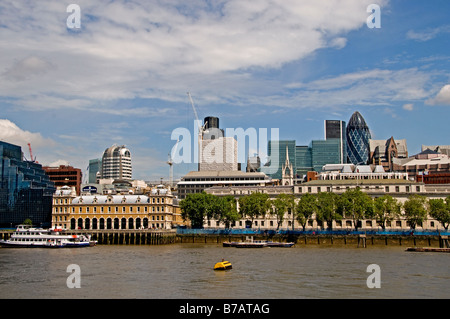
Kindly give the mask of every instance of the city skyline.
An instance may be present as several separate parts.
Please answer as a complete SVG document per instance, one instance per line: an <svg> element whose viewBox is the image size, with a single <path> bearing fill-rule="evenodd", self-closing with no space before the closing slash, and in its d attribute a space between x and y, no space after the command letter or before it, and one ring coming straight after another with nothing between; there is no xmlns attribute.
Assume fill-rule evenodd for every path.
<svg viewBox="0 0 450 319"><path fill-rule="evenodd" d="M53 1L3 1L0 5L0 37L4 54L0 58L0 110L0 140L21 146L27 158L27 143L31 143L34 157L44 165L65 161L82 170L85 178L89 160L101 157L104 150L114 144L125 145L132 154L133 178L148 180L169 179L168 154L176 141L171 139L171 133L178 127L188 128L194 136L194 116L186 91L191 92L200 118L215 116L221 119L221 128L279 128L280 140L296 140L296 145L307 145L314 139L324 139L324 120L341 120L347 122L355 111L359 111L367 123L373 139L407 139L409 155L419 154L421 145L449 145L448 119L450 102L449 53L450 25L447 20L450 4L446 1L348 1L326 3L277 1L256 5L243 1L144 2L104 1L76 1L81 9L80 29L70 28L65 22L71 14L66 5ZM366 25L368 4L377 3L381 9L381 28L370 28ZM194 165L174 165L174 179L196 169Z"/></svg>

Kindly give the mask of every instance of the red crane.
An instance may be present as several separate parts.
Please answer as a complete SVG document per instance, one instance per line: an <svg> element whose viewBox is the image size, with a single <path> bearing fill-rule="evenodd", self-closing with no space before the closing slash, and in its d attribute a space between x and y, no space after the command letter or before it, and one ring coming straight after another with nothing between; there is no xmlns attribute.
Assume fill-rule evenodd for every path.
<svg viewBox="0 0 450 319"><path fill-rule="evenodd" d="M32 144L28 143L29 150L31 161L34 162L38 163L35 158L33 158L31 145Z"/></svg>

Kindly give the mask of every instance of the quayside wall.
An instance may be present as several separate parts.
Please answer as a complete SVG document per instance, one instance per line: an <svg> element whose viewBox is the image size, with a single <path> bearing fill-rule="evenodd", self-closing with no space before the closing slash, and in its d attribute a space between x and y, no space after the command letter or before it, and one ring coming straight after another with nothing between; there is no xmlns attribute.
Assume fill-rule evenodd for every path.
<svg viewBox="0 0 450 319"><path fill-rule="evenodd" d="M307 245L346 245L359 247L376 246L398 246L431 247L438 247L445 248L449 245L447 232L414 232L410 231L385 232L343 231L274 231L251 230L231 231L204 229L182 229L177 231L177 237L176 239L178 243L214 243L219 244L230 241L245 241L251 237L255 240L283 242L294 242L296 246Z"/></svg>
<svg viewBox="0 0 450 319"><path fill-rule="evenodd" d="M267 240L281 242L294 242L296 246L309 245L345 245L357 247L378 246L436 247L445 248L449 247L448 232L419 232L405 231L391 232L337 231L283 231L239 230L185 229L159 231L155 230L65 230L62 234L82 234L91 235L91 239L96 240L99 245L159 245L179 243L204 243L221 244L228 241L245 241L251 237L255 240ZM12 235L12 230L0 230L0 239L8 239Z"/></svg>

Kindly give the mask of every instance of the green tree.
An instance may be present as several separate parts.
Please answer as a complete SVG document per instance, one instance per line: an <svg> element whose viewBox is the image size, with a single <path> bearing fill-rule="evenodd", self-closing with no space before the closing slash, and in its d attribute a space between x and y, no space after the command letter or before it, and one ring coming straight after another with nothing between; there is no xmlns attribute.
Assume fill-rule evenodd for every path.
<svg viewBox="0 0 450 319"><path fill-rule="evenodd" d="M214 195L203 192L201 193L188 194L185 199L180 202L181 214L184 221L190 219L192 228L203 228L204 219L207 218L209 219L213 217L213 211L214 203L216 199Z"/></svg>
<svg viewBox="0 0 450 319"><path fill-rule="evenodd" d="M327 228L331 230L332 228L332 222L335 220L341 220L342 217L337 208L338 195L334 193L328 192L321 192L317 194L317 203L316 220L321 222L325 222L327 224Z"/></svg>
<svg viewBox="0 0 450 319"><path fill-rule="evenodd" d="M305 231L306 225L309 219L316 213L317 209L317 196L313 194L309 193L305 193L307 194L302 195L297 204L296 209L296 218L298 222L302 225L303 231Z"/></svg>
<svg viewBox="0 0 450 319"><path fill-rule="evenodd" d="M244 196L239 199L240 214L244 217L247 217L251 219L252 226L254 219L266 213L270 207L269 197L267 194L256 192L254 192L249 195Z"/></svg>
<svg viewBox="0 0 450 319"><path fill-rule="evenodd" d="M361 191L359 187L355 189L350 189L343 193L340 197L338 204L338 209L342 216L352 219L356 230L357 230L362 220L368 216L372 215L373 211L373 201L371 197L365 193Z"/></svg>
<svg viewBox="0 0 450 319"><path fill-rule="evenodd" d="M225 228L230 228L231 224L236 221L240 219L241 217L237 210L236 204L236 200L233 196L229 196L219 197L216 196L215 200L213 201L211 209L213 212L213 216L221 222L225 223Z"/></svg>
<svg viewBox="0 0 450 319"><path fill-rule="evenodd" d="M447 231L450 224L450 196L447 196L447 197L444 202L444 199L430 199L429 202L429 213L431 217L432 217L441 223Z"/></svg>
<svg viewBox="0 0 450 319"><path fill-rule="evenodd" d="M394 198L387 194L377 198L374 201L374 216L377 221L377 223L381 224L383 231L386 227L386 223L391 221L397 218L401 213L401 209L402 205Z"/></svg>
<svg viewBox="0 0 450 319"><path fill-rule="evenodd" d="M427 200L425 196L417 195L419 194L414 194L408 198L403 205L406 219L409 222L412 229L415 229L417 225L422 223L427 217Z"/></svg>
<svg viewBox="0 0 450 319"><path fill-rule="evenodd" d="M24 220L23 224L26 225L30 225L31 227L32 223L32 220L28 218Z"/></svg>
<svg viewBox="0 0 450 319"><path fill-rule="evenodd" d="M279 194L275 199L271 201L271 209L270 207L271 214L275 216L277 220L277 230L279 229L284 220L286 211L291 208L291 213L295 203L295 199L293 195L289 194Z"/></svg>

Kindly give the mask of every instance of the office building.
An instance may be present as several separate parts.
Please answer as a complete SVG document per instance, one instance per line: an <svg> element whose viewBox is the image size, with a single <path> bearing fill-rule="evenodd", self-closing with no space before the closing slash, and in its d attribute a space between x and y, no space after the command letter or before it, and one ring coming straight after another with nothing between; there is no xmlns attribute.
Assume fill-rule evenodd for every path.
<svg viewBox="0 0 450 319"><path fill-rule="evenodd" d="M368 127L364 119L360 113L357 111L352 114L352 115L348 123L346 131L347 143L347 155L348 159L347 162L356 165L367 164L369 160L369 140L371 139L371 135Z"/></svg>
<svg viewBox="0 0 450 319"><path fill-rule="evenodd" d="M23 154L20 146L0 141L0 227L11 227L23 223L26 219L30 219L33 225L45 227L49 227L51 222L52 204L52 196L55 189L54 184L46 174L41 165L35 162L27 161L23 160Z"/></svg>
<svg viewBox="0 0 450 319"><path fill-rule="evenodd" d="M311 145L312 167L314 171L319 172L321 171L323 166L327 164L338 164L342 162L341 155L341 143L340 139L334 138L326 140L312 140Z"/></svg>
<svg viewBox="0 0 450 319"><path fill-rule="evenodd" d="M101 171L102 163L102 159L93 159L89 160L89 169L88 167L89 172L88 179L88 183L98 183L98 181L101 177L100 173Z"/></svg>
<svg viewBox="0 0 450 319"><path fill-rule="evenodd" d="M80 188L82 181L82 174L81 169L72 167L72 166L61 165L58 167L47 167L49 166L42 167L51 180L55 185L56 188L64 186L75 187L77 195L79 195L81 190Z"/></svg>
<svg viewBox="0 0 450 319"><path fill-rule="evenodd" d="M191 171L180 180L177 184L178 194L178 198L183 199L189 194L200 193L208 188L215 186L225 187L228 186L263 186L272 184L272 180L265 174L261 172L224 171Z"/></svg>
<svg viewBox="0 0 450 319"><path fill-rule="evenodd" d="M123 145L121 146L114 145L109 148L105 150L102 158L101 177L104 179L112 178L113 179L132 179L132 174L131 155L129 150Z"/></svg>
<svg viewBox="0 0 450 319"><path fill-rule="evenodd" d="M325 140L335 139L339 139L339 145L340 155L339 155L341 162L339 163L343 164L347 163L347 147L346 126L346 122L339 120L325 120L324 127L324 134Z"/></svg>
<svg viewBox="0 0 450 319"><path fill-rule="evenodd" d="M268 143L268 159L265 165L261 167L260 171L265 173L273 179L282 180L282 174L283 166L286 162L287 155L289 158L289 163L293 165L294 171L296 167L296 144L295 140L278 140L272 141L271 139Z"/></svg>

